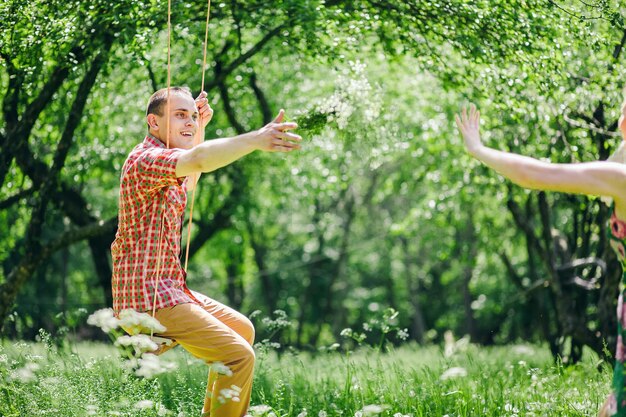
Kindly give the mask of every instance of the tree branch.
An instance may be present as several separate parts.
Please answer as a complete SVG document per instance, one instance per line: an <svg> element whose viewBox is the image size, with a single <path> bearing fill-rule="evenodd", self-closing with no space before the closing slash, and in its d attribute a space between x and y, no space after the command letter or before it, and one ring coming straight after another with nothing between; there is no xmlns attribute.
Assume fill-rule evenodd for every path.
<svg viewBox="0 0 626 417"><path fill-rule="evenodd" d="M11 61L6 60L7 64L8 81L7 88L3 101L2 109L3 109L5 124L5 129L9 132L14 130L19 118L18 113L19 93L20 89L21 79ZM4 184L5 177L9 170L14 156L14 151L16 144L11 139L11 134L4 135L0 143L2 151L0 154L0 186Z"/></svg>
<svg viewBox="0 0 626 417"><path fill-rule="evenodd" d="M205 90L207 91L219 86L219 84L224 82L225 78L241 65L253 56L262 50L265 45L277 35L287 26L288 22L285 22L264 35L265 36L243 54L239 55L237 58L221 69L219 73L216 70L214 79L209 82L205 85Z"/></svg>
<svg viewBox="0 0 626 417"><path fill-rule="evenodd" d="M542 231L541 235L544 241L544 246L547 253L548 263L548 268L553 269L555 265L553 249L553 240L551 232L550 214L550 210L547 202L546 195L544 191L540 191L538 194L538 204L541 222L542 224Z"/></svg>
<svg viewBox="0 0 626 417"><path fill-rule="evenodd" d="M21 200L33 194L35 190L34 191L34 187L23 190L21 190L12 196L0 202L0 210L6 209Z"/></svg>
<svg viewBox="0 0 626 417"><path fill-rule="evenodd" d="M238 134L243 134L246 130L244 126L240 124L236 117L235 112L231 104L228 89L228 87L223 83L218 84L220 95L222 99L222 104L225 112L230 123L235 129Z"/></svg>
<svg viewBox="0 0 626 417"><path fill-rule="evenodd" d="M261 109L263 124L266 124L272 121L273 117L271 109L266 97L264 93L257 83L257 77L255 72L253 71L250 77L250 85L259 104L260 109Z"/></svg>
<svg viewBox="0 0 626 417"><path fill-rule="evenodd" d="M155 74L152 68L151 62L148 60L144 58L147 64L146 65L150 81L152 86L152 89L155 93L158 89L158 85Z"/></svg>
<svg viewBox="0 0 626 417"><path fill-rule="evenodd" d="M12 159L23 147L28 146L28 139L36 121L43 110L48 106L50 101L53 96L60 88L69 75L70 71L66 61L62 60L60 64L54 69L39 93L27 106L20 118L17 117L18 111L19 89L16 85L12 90L11 96L7 102L6 99L2 107L5 114L5 120L8 114L10 121L7 121L7 132L3 151L0 156L0 185L4 184L4 181ZM80 47L76 46L69 52L76 57L77 64L84 62L86 59L86 55ZM15 80L19 79L16 75Z"/></svg>
<svg viewBox="0 0 626 417"><path fill-rule="evenodd" d="M543 257L545 257L545 251L540 242L539 238L535 234L532 227L527 218L523 214L521 209L517 203L510 197L507 201L507 207L511 213L516 224L524 233L530 245Z"/></svg>
<svg viewBox="0 0 626 417"><path fill-rule="evenodd" d="M499 253L499 256L505 266L506 269L513 282L519 290L524 290L525 288L523 284L522 279L515 269L506 253L503 251Z"/></svg>

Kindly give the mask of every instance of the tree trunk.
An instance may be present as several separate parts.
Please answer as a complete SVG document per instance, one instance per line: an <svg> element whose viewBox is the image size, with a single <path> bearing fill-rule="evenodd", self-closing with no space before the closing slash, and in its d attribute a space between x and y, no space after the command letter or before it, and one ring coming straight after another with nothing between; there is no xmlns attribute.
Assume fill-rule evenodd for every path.
<svg viewBox="0 0 626 417"><path fill-rule="evenodd" d="M72 142L73 135L80 122L89 93L95 82L98 74L103 65L107 62L110 50L113 44L113 38L107 40L101 51L94 58L88 70L84 76L79 86L62 135L54 155L52 165L48 172L48 176L41 189L31 215L31 219L27 228L25 250L24 254L18 265L8 274L5 282L0 287L0 326L3 326L18 293L21 288L43 261L41 240L46 211L49 203L57 190L60 172L63 167Z"/></svg>
<svg viewBox="0 0 626 417"><path fill-rule="evenodd" d="M472 308L473 297L470 288L470 284L476 262L476 258L478 251L478 238L476 234L471 208L469 209L465 225L457 242L464 242L463 255L464 264L462 274L462 284L463 302L465 314L465 333L470 336L470 340L477 341L476 326L474 312Z"/></svg>
<svg viewBox="0 0 626 417"><path fill-rule="evenodd" d="M419 278L412 273L413 267L412 269L413 264L409 249L409 242L407 238L403 236L399 238L403 253L405 280L407 288L409 291L409 301L413 311L413 315L411 319L410 336L420 344L424 343L425 327L424 317L419 299L420 297L420 287Z"/></svg>

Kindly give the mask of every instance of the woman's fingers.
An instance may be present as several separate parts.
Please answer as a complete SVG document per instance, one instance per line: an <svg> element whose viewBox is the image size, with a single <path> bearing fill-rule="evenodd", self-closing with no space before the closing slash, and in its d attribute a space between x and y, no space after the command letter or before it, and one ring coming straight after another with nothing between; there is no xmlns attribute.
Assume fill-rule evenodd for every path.
<svg viewBox="0 0 626 417"><path fill-rule="evenodd" d="M455 122L456 124L458 129L462 132L463 132L463 125L460 116L457 114L455 114Z"/></svg>
<svg viewBox="0 0 626 417"><path fill-rule="evenodd" d="M479 123L480 119L480 112L474 104L470 104L469 110L465 107L462 108L460 114L455 115L455 121L458 127L462 132L468 128L478 128Z"/></svg>

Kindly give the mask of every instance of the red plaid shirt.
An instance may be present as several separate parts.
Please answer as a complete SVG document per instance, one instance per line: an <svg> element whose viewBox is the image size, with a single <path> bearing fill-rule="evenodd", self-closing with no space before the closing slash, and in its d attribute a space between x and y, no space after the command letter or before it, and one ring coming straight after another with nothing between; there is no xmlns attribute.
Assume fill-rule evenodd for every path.
<svg viewBox="0 0 626 417"><path fill-rule="evenodd" d="M143 142L135 147L129 155L123 167L121 178L119 204L118 230L111 248L113 264L112 290L113 296L113 309L117 312L126 309L134 309L138 311L152 311L156 287L158 293L156 303L157 309L184 303L198 302L186 285L186 274L180 262L181 227L187 200L186 191L186 182L176 177L176 165L182 151L178 149L167 149L162 142L151 136L146 136ZM160 276L157 289L157 268Z"/></svg>

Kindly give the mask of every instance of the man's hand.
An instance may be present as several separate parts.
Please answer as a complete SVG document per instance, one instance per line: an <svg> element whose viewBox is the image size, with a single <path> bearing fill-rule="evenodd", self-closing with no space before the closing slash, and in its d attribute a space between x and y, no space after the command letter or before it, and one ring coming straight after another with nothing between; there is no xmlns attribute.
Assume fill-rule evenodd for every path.
<svg viewBox="0 0 626 417"><path fill-rule="evenodd" d="M202 91L195 101L199 114L199 128L195 134L193 146L196 146L204 142L205 138L205 128L213 117L213 110L208 103L206 92ZM195 190L196 185L200 177L201 173L194 173L188 178L187 185L187 190L190 191Z"/></svg>
<svg viewBox="0 0 626 417"><path fill-rule="evenodd" d="M297 124L292 122L283 123L284 115L284 111L282 108L276 118L265 126L257 131L252 133L253 141L256 149L268 152L290 152L294 150L300 149L299 142L303 139L298 135L286 131L297 128Z"/></svg>
<svg viewBox="0 0 626 417"><path fill-rule="evenodd" d="M480 113L473 104L470 107L469 116L465 107L464 107L460 115L455 115L455 121L463 137L465 145L470 154L474 155L475 152L482 147L479 130L480 117Z"/></svg>
<svg viewBox="0 0 626 417"><path fill-rule="evenodd" d="M207 92L202 91L198 97L194 100L198 109L199 115L199 125L200 129L204 130L212 118L213 114L213 110L210 106L207 99Z"/></svg>

